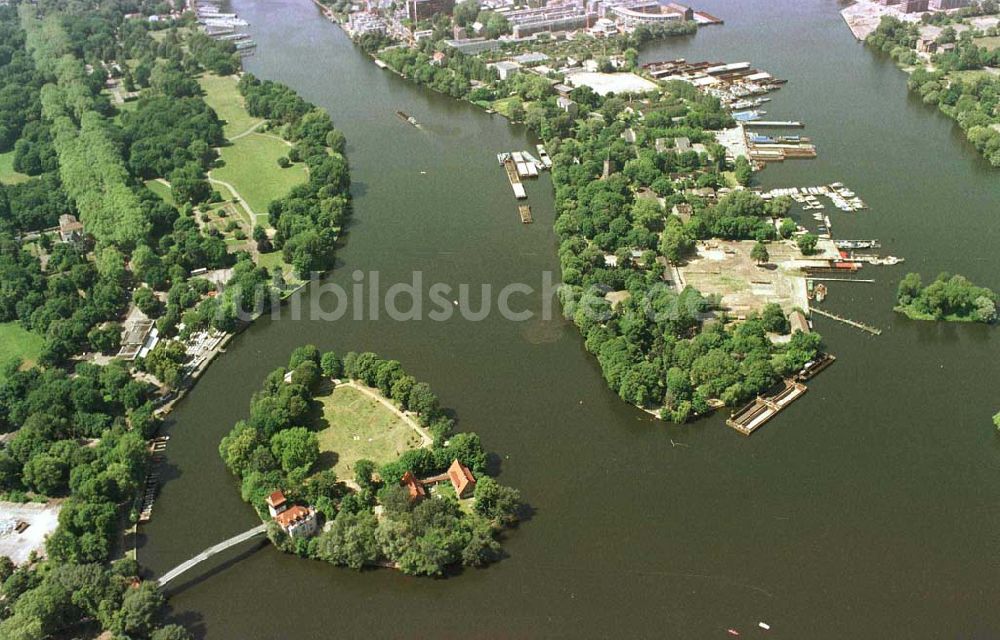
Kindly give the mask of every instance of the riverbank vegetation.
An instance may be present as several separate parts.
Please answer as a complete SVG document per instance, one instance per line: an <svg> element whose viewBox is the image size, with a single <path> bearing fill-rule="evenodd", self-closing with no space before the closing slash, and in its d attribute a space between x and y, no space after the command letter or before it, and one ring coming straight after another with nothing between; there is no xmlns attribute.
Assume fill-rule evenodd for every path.
<svg viewBox="0 0 1000 640"><path fill-rule="evenodd" d="M232 43L217 42L187 27L190 18L152 23L144 17L164 8L144 0L128 5L92 0L81 3L51 2L0 7L0 276L5 284L0 294L0 434L0 493L5 500L47 502L59 509L58 524L42 548L17 569L0 562L0 637L22 639L69 635L183 639L190 636L177 626L157 629L163 598L153 583L140 582L136 562L121 559L129 551L120 534L139 517L137 499L150 466L147 442L160 425L153 412L193 369L189 338L198 331L233 332L240 326L236 309L254 310L257 295L277 297L285 288L281 254L276 261L265 219L249 220L245 230L220 220L239 217L208 180L227 144L225 124L208 102L198 78L207 73L226 75L233 94L242 101L233 75L241 65ZM297 150L278 140L282 154L300 153L298 180L274 196L288 198L296 185L310 232L326 242L306 238L294 205L281 243L292 245L297 267L332 267L333 243L344 216L334 225L308 207L349 212L349 183L343 138L325 114L281 86L302 111L292 123ZM160 343L133 364L113 358L133 318L154 320ZM295 174L272 163L252 170L257 184ZM248 119L269 128L273 116L244 115ZM271 200L261 195L262 213Z"/></svg>
<svg viewBox="0 0 1000 640"><path fill-rule="evenodd" d="M918 273L908 273L898 286L896 311L916 320L927 320L959 322L978 322L990 324L996 322L998 317L998 295L986 287L976 286L963 276L943 273L930 283L924 286Z"/></svg>
<svg viewBox="0 0 1000 640"><path fill-rule="evenodd" d="M475 433L453 433L453 424L429 386L407 375L398 361L384 360L373 353L348 353L343 357L308 346L293 351L288 366L273 371L251 401L250 418L239 422L220 444L220 456L240 481L242 496L266 519L270 519L266 498L279 489L289 501L311 505L327 524L316 537L290 536L274 521L268 527L269 538L281 549L354 569L386 564L413 575L441 575L455 566L480 566L498 560L502 554L498 539L501 529L517 521L521 502L517 491L500 485L487 475L487 455ZM332 442L346 443L355 439L389 438L395 444L364 450L384 457L380 460L352 459L353 478L339 478L323 459L325 446ZM378 406L379 419L366 410L335 408L327 399L336 380L350 380L377 395L359 401L378 403L381 396L405 414L401 422L416 421L414 425L402 425ZM445 472L454 464L464 465L474 477L474 495L455 496ZM417 495L400 484L406 476L411 484L426 478ZM416 437L394 441L401 427L415 432ZM359 452L349 443L344 452L346 459ZM327 430L341 431L333 438L323 437ZM335 387L332 394L358 390ZM397 444L406 449L399 456Z"/></svg>
<svg viewBox="0 0 1000 640"><path fill-rule="evenodd" d="M947 18L928 18L927 22L951 21L955 23L939 31L935 37L927 36L927 24L902 21L891 16L883 17L879 26L867 39L868 44L890 55L911 72L907 87L920 95L924 103L937 106L944 113L955 120L965 133L966 137L994 167L1000 167L1000 77L994 71L1000 67L1000 50L983 40L983 36L996 36L997 27L992 27L990 33L974 28L967 21L968 17L990 11L997 13L996 3L991 3L984 8L981 4ZM955 25L961 25L962 31L956 31Z"/></svg>

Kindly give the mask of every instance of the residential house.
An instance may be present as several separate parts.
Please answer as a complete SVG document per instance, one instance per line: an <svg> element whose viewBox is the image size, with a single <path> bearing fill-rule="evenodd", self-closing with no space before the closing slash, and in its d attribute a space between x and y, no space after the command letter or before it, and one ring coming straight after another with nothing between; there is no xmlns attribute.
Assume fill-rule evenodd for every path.
<svg viewBox="0 0 1000 640"><path fill-rule="evenodd" d="M560 109L574 117L578 114L579 109L576 102L568 98L561 96L557 97L557 105Z"/></svg>
<svg viewBox="0 0 1000 640"><path fill-rule="evenodd" d="M672 206L672 214L677 216L683 223L687 223L690 220L693 213L693 209L691 205L687 203L680 203Z"/></svg>
<svg viewBox="0 0 1000 640"><path fill-rule="evenodd" d="M79 241L82 237L83 231L83 225L73 214L62 214L59 218L59 232L61 241L66 243Z"/></svg>
<svg viewBox="0 0 1000 640"><path fill-rule="evenodd" d="M454 489L456 496L460 499L471 497L475 489L476 481L473 475L469 469L457 459L454 459L447 472L450 481Z"/></svg>
<svg viewBox="0 0 1000 640"><path fill-rule="evenodd" d="M287 509L288 505L287 501L282 491L278 490L268 496L265 501L268 507L269 513L273 518Z"/></svg>
<svg viewBox="0 0 1000 640"><path fill-rule="evenodd" d="M317 533L318 527L317 515L314 509L298 505L294 505L282 511L273 518L291 538L300 537L308 537Z"/></svg>
<svg viewBox="0 0 1000 640"><path fill-rule="evenodd" d="M682 153L691 150L691 144L689 138L685 137L678 137L674 139L674 147L678 153Z"/></svg>

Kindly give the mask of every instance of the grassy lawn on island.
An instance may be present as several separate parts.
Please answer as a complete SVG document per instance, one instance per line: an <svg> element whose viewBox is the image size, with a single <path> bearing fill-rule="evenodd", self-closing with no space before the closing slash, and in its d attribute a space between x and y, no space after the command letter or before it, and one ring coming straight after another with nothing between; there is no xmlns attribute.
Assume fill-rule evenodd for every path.
<svg viewBox="0 0 1000 640"><path fill-rule="evenodd" d="M43 337L37 334L28 331L15 322L0 323L0 363L6 362L15 356L22 359L26 365L35 364L40 353L43 343Z"/></svg>
<svg viewBox="0 0 1000 640"><path fill-rule="evenodd" d="M16 184L24 182L31 178L27 175L17 172L13 169L14 151L12 150L8 152L0 154L0 184Z"/></svg>
<svg viewBox="0 0 1000 640"><path fill-rule="evenodd" d="M235 76L219 76L205 73L199 79L199 83L205 93L205 101L225 123L224 128L224 134L228 138L244 133L257 124L262 123L262 119L251 116L244 107L244 100L237 87L237 80Z"/></svg>
<svg viewBox="0 0 1000 640"><path fill-rule="evenodd" d="M308 175L304 163L297 163L285 168L280 168L277 163L278 158L287 156L290 147L277 138L257 133L252 133L219 150L225 165L211 171L211 178L231 184L247 202L254 212L258 214L266 213L269 202L285 195L294 187L307 181Z"/></svg>
<svg viewBox="0 0 1000 640"><path fill-rule="evenodd" d="M402 453L421 446L421 437L413 428L375 399L354 388L339 386L331 392L315 397L322 405L323 412L319 424L318 438L321 453L320 463L323 468L333 468L339 479L352 479L354 475L354 464L361 459L369 459L379 465L393 461Z"/></svg>
<svg viewBox="0 0 1000 640"><path fill-rule="evenodd" d="M176 206L170 187L159 181L154 179L145 181L146 187L166 202L172 205Z"/></svg>

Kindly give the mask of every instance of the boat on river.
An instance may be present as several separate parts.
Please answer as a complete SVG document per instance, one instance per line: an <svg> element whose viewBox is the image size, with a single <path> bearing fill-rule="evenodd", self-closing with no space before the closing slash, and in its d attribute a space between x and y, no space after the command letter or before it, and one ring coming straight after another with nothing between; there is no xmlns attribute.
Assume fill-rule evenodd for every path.
<svg viewBox="0 0 1000 640"><path fill-rule="evenodd" d="M535 146L540 159L546 169L551 169L553 163L550 157L545 149L541 143Z"/></svg>
<svg viewBox="0 0 1000 640"><path fill-rule="evenodd" d="M420 124L413 116L409 115L402 111L397 111L396 114L401 120L408 123L415 127L420 128Z"/></svg>

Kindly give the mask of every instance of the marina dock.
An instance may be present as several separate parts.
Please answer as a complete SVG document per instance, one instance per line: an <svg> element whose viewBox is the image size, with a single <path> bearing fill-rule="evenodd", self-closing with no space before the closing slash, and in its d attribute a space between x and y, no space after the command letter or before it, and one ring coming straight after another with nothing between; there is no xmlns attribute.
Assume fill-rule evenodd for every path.
<svg viewBox="0 0 1000 640"><path fill-rule="evenodd" d="M805 385L793 379L784 380L784 388L769 396L759 396L753 401L734 413L726 420L726 424L747 437L793 402L806 393L808 389Z"/></svg>
<svg viewBox="0 0 1000 640"><path fill-rule="evenodd" d="M518 208L519 215L522 223L529 224L533 222L531 207L528 205L519 205Z"/></svg>

